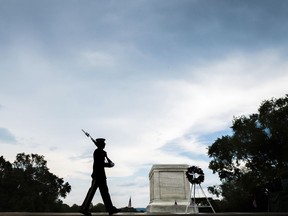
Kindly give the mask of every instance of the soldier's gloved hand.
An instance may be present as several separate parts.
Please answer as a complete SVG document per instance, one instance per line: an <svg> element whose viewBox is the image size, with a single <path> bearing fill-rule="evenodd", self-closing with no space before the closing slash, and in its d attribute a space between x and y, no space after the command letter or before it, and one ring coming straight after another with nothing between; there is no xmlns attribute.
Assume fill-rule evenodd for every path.
<svg viewBox="0 0 288 216"><path fill-rule="evenodd" d="M109 168L114 167L115 164L110 160L108 162L108 166Z"/></svg>
<svg viewBox="0 0 288 216"><path fill-rule="evenodd" d="M109 163L109 167L112 167L110 168L114 167L115 164L111 161Z"/></svg>

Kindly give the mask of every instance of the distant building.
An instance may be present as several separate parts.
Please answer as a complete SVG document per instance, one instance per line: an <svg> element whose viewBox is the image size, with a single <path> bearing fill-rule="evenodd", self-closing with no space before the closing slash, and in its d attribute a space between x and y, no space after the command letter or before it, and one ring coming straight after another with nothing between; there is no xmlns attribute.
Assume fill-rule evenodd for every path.
<svg viewBox="0 0 288 216"><path fill-rule="evenodd" d="M128 207L127 205L128 208L132 208L131 195L128 203Z"/></svg>

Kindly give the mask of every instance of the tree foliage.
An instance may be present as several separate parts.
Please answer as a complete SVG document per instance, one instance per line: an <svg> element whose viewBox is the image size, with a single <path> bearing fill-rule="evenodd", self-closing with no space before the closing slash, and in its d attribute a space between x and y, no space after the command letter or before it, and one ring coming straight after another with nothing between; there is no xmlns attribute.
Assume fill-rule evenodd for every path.
<svg viewBox="0 0 288 216"><path fill-rule="evenodd" d="M32 154L18 153L16 159L13 163L5 160L3 156L0 157L0 207L1 211L28 211L32 212L39 211L57 211L61 208L62 202L60 198L65 198L67 194L71 191L71 187L68 182L66 182L49 171L46 161L42 155Z"/></svg>
<svg viewBox="0 0 288 216"><path fill-rule="evenodd" d="M252 201L254 198L255 190L258 188L280 179L287 178L288 172L288 118L288 94L283 98L267 100L260 105L257 113L246 116L234 117L232 124L232 135L227 135L217 139L208 149L208 154L212 159L210 162L209 167L214 173L218 173L219 177L222 182L221 186L214 186L209 189L212 193L223 196L224 200L230 206L230 210L252 210Z"/></svg>

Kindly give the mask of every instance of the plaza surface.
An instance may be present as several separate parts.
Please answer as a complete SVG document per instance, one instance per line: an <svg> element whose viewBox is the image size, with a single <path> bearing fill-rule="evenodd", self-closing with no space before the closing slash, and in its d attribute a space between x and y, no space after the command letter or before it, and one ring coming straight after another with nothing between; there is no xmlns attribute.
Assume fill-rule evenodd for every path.
<svg viewBox="0 0 288 216"><path fill-rule="evenodd" d="M205 213L189 214L185 214L165 213L132 213L126 212L128 213L122 212L124 213L118 213L113 215L116 216L163 216L168 215L187 216L187 215L212 216L261 216L288 216L288 212L278 212L280 213L273 212L253 213L234 212L230 213ZM0 212L0 216L82 216L82 214L78 213L52 213L46 212L45 213L39 212L35 213L25 212ZM92 215L97 216L105 216L109 214L107 213L92 213Z"/></svg>

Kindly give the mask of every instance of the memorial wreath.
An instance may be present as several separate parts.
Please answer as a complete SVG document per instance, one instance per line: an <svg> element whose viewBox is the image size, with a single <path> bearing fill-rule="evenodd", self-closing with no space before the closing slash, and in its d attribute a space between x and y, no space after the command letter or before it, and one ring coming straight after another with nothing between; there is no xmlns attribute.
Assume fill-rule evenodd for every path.
<svg viewBox="0 0 288 216"><path fill-rule="evenodd" d="M196 166L192 166L188 168L186 172L186 177L187 177L189 182L192 184L199 184L203 182L204 182L204 173L202 169Z"/></svg>

